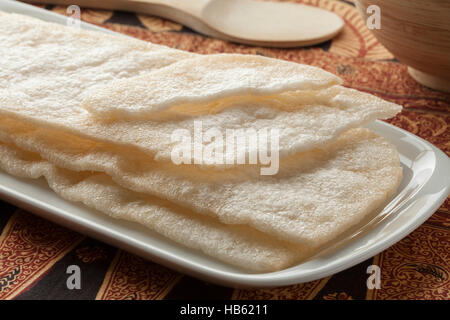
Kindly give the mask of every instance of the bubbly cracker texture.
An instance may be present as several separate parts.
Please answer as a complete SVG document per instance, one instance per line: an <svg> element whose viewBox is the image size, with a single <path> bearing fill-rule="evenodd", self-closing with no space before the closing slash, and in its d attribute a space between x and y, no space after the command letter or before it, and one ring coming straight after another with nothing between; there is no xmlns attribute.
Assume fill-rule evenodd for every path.
<svg viewBox="0 0 450 320"><path fill-rule="evenodd" d="M139 77L184 59L199 57L193 54L163 47L132 39L117 37L69 28L18 15L3 14L0 18L0 104L0 114L26 122L71 133L97 141L112 143L141 150L161 161L170 161L170 151L174 146L170 138L175 129L184 128L192 129L194 120L202 121L204 130L215 127L220 130L242 128L280 128L280 156L309 149L332 140L345 130L376 118L389 118L401 110L399 106L367 94L337 86L321 90L302 90L294 94L287 93L274 99L252 100L238 103L215 114L210 114L210 110L173 110L169 119L102 122L81 106L83 100L96 92L101 92L106 84L113 80L130 79L129 85L134 84L132 77ZM330 74L317 68L300 66L296 64L273 59L232 55L222 59L269 61L274 66L289 64L294 69L315 70L298 77L306 77L304 84L307 89L311 82L317 83L311 89L334 81ZM121 101L121 92L113 90L111 98L107 100L112 107L116 101ZM137 105L144 102L137 95L134 100ZM291 89L289 82L284 82L285 89ZM269 103L278 99L281 103ZM220 69L220 63L215 67Z"/></svg>
<svg viewBox="0 0 450 320"><path fill-rule="evenodd" d="M134 161L124 158L107 146L83 139L53 132L42 128L33 128L13 121L1 120L0 125L0 140L7 143L13 143L26 150L39 153L42 157L59 166L75 171L96 171L105 172L118 184L127 189L164 198L196 212L214 217L227 224L245 224L283 240L312 247L316 247L331 240L359 221L386 201L396 190L401 180L402 174L397 151L390 143L366 129L353 129L343 134L334 142L319 148L282 159L279 172L276 176L260 176L248 168L236 168L223 171L199 170L192 166L178 167L151 161L134 153Z"/></svg>
<svg viewBox="0 0 450 320"><path fill-rule="evenodd" d="M136 193L123 188L114 183L109 176L99 173L75 172L59 168L47 161L42 159L38 154L24 151L12 145L0 144L0 168L11 174L16 176L35 179L44 176L49 185L58 195L67 200L82 203L88 207L97 210L114 218L136 222L163 235L172 240L187 247L199 250L224 262L255 272L269 272L283 269L297 263L311 253L311 249L306 247L283 242L246 226L231 226L220 223L211 218L201 217L184 208L179 207L165 200Z"/></svg>
<svg viewBox="0 0 450 320"><path fill-rule="evenodd" d="M214 55L202 56L187 60L183 60L149 74L129 80L116 81L110 83L100 90L89 95L83 106L91 112L103 117L121 119L125 118L140 119L146 118L158 112L180 104L199 104L234 96L261 95L269 95L287 91L323 89L342 82L337 76L315 67L257 56L234 54L222 55Z"/></svg>

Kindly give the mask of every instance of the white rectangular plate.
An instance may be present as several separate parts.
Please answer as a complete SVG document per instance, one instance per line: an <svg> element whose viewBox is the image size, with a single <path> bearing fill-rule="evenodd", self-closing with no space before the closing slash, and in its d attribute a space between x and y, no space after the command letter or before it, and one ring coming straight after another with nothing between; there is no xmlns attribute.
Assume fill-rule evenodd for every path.
<svg viewBox="0 0 450 320"><path fill-rule="evenodd" d="M397 147L404 171L404 177L397 194L385 207L362 224L352 229L341 239L301 264L278 272L259 274L251 274L208 257L199 252L185 248L137 224L114 219L83 206L63 200L51 191L44 180L20 179L0 172L0 197L21 207L57 223L177 270L205 280L233 287L269 287L286 285L310 281L330 275L355 265L379 253L403 238L419 226L437 210L449 193L450 160L443 152L424 140L408 132L380 121L376 121L366 126L378 134L386 138ZM18 2L3 0L0 3L0 10L24 14L52 22L66 24L66 17ZM113 32L85 23L80 23L83 28L109 33Z"/></svg>

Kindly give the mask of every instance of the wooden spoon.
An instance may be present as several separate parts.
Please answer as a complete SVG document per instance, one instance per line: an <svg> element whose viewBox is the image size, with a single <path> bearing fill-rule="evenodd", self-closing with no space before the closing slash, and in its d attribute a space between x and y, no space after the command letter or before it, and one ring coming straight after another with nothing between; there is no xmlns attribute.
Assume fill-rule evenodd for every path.
<svg viewBox="0 0 450 320"><path fill-rule="evenodd" d="M323 42L332 38L339 33L344 24L343 20L334 13L312 6L282 2L273 2L249 0L24 0L28 2L69 5L75 4L85 7L130 11L154 15L169 19L185 25L198 32L217 38L252 45L275 47L288 47L307 46Z"/></svg>

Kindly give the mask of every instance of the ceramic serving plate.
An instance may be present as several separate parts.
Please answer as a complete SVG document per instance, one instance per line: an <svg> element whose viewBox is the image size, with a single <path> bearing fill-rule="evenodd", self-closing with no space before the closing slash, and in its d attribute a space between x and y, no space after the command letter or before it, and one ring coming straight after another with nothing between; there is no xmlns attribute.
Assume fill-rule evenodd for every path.
<svg viewBox="0 0 450 320"><path fill-rule="evenodd" d="M137 224L114 219L83 206L63 200L51 191L44 180L34 180L22 179L0 172L0 197L25 209L57 223L187 274L209 281L224 285L236 287L271 287L311 281L333 274L362 262L391 246L413 231L434 213L448 196L450 188L450 160L443 152L424 140L408 132L380 121L376 121L366 126L378 134L386 138L398 148L404 172L403 180L397 194L383 207L328 246L324 247L319 253L300 264L282 271L260 274L252 274L210 258L197 251L185 248ZM66 17L34 7L13 1L1 0L0 10L24 14L44 20L64 24L68 23ZM109 33L113 32L85 23L80 23L83 28Z"/></svg>

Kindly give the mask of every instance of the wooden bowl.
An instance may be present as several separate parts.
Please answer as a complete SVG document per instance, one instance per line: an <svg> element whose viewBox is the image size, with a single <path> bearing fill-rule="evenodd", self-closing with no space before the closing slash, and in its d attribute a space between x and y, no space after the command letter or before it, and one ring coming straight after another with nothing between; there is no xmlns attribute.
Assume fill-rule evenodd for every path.
<svg viewBox="0 0 450 320"><path fill-rule="evenodd" d="M356 0L356 4L365 21L374 13L367 13L367 8L371 5L376 5L380 8L381 28L371 30L379 41L400 61L408 66L409 73L417 82L434 89L450 92L450 0Z"/></svg>

